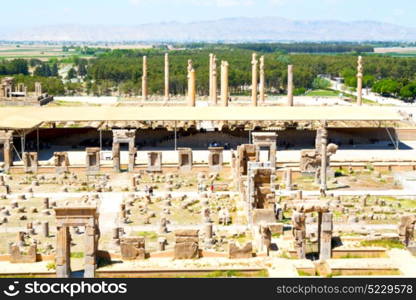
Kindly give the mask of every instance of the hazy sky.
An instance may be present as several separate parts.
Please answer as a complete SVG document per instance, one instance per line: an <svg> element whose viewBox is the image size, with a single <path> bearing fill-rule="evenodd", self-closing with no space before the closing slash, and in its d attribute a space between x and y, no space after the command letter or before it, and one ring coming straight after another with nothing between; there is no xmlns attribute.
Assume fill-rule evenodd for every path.
<svg viewBox="0 0 416 300"><path fill-rule="evenodd" d="M254 17L275 16L284 17L295 20L338 20L343 21L366 20L374 20L412 27L416 27L416 1L412 0L278 0L71 0L67 1L57 0L15 0L6 2L3 6L0 21L0 27L8 27L57 24L94 24L129 25L168 21L175 21L186 22L198 20L209 20L232 17Z"/></svg>

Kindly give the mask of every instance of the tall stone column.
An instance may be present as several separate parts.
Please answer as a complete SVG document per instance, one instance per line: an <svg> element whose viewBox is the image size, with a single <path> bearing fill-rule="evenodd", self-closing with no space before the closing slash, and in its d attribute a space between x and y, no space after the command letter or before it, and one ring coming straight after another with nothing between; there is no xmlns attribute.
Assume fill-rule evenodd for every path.
<svg viewBox="0 0 416 300"><path fill-rule="evenodd" d="M143 56L143 66L142 83L142 100L147 100L148 96L147 78L147 57L145 56Z"/></svg>
<svg viewBox="0 0 416 300"><path fill-rule="evenodd" d="M321 130L321 160L320 181L320 190L322 191L326 191L327 189L327 173L328 157L327 152L328 136L328 132L325 126Z"/></svg>
<svg viewBox="0 0 416 300"><path fill-rule="evenodd" d="M4 170L6 173L9 172L10 168L13 164L13 151L12 153L13 145L13 140L11 132L9 136L9 138L4 140L3 148L4 166Z"/></svg>
<svg viewBox="0 0 416 300"><path fill-rule="evenodd" d="M165 57L164 74L164 100L167 101L169 100L169 57L168 53L165 53Z"/></svg>
<svg viewBox="0 0 416 300"><path fill-rule="evenodd" d="M96 262L97 240L96 235L97 233L95 224L89 224L85 229L85 247L84 270L84 278L94 278L95 276L95 271L97 267ZM90 221L93 222L93 220Z"/></svg>
<svg viewBox="0 0 416 300"><path fill-rule="evenodd" d="M70 275L70 243L71 239L68 226L62 226L57 228L57 237L56 242L57 240L56 253L56 278L68 278Z"/></svg>
<svg viewBox="0 0 416 300"><path fill-rule="evenodd" d="M292 169L290 168L285 171L285 188L287 191L291 191L293 187L292 184L293 180L292 179Z"/></svg>
<svg viewBox="0 0 416 300"><path fill-rule="evenodd" d="M229 92L228 81L228 67L229 65L227 61L222 61L221 66L221 105L225 107L229 106L228 105Z"/></svg>
<svg viewBox="0 0 416 300"><path fill-rule="evenodd" d="M212 60L212 66L211 73L212 71L211 84L211 98L210 96L211 104L214 106L218 105L217 104L217 60L216 55L213 55Z"/></svg>
<svg viewBox="0 0 416 300"><path fill-rule="evenodd" d="M120 156L120 144L115 142L114 141L112 147L113 165L113 170L116 172L120 172L121 163Z"/></svg>
<svg viewBox="0 0 416 300"><path fill-rule="evenodd" d="M294 211L292 215L292 231L294 238L294 244L298 259L305 259L306 257L306 245L305 241L306 237L306 224L305 226L306 215L302 212Z"/></svg>
<svg viewBox="0 0 416 300"><path fill-rule="evenodd" d="M47 221L43 221L42 224L42 237L46 237L45 238L49 237L49 222Z"/></svg>
<svg viewBox="0 0 416 300"><path fill-rule="evenodd" d="M35 95L36 97L40 97L42 94L42 86L40 82L35 82Z"/></svg>
<svg viewBox="0 0 416 300"><path fill-rule="evenodd" d="M260 91L259 96L261 103L264 103L265 101L265 65L264 56L261 56L260 59L260 82L259 80Z"/></svg>
<svg viewBox="0 0 416 300"><path fill-rule="evenodd" d="M288 68L288 75L287 92L287 104L288 106L292 106L294 105L293 100L293 88L294 90L293 81L293 65L289 65Z"/></svg>
<svg viewBox="0 0 416 300"><path fill-rule="evenodd" d="M320 242L319 240L320 246L320 254L319 259L322 260L326 260L331 258L332 256L332 248L331 243L332 239L333 223L333 216L332 212L328 212L326 213L320 213L321 215L320 220L321 218L320 231Z"/></svg>
<svg viewBox="0 0 416 300"><path fill-rule="evenodd" d="M363 71L362 56L360 56L358 57L357 66L357 103L360 107L362 104L362 88L363 82L362 84L363 78Z"/></svg>
<svg viewBox="0 0 416 300"><path fill-rule="evenodd" d="M188 106L193 106L193 108L196 104L196 76L195 71L192 65L192 61L190 60L188 60Z"/></svg>
<svg viewBox="0 0 416 300"><path fill-rule="evenodd" d="M252 55L252 62L251 60L252 66L252 94L251 98L252 102L252 106L257 106L257 93L258 79L257 70L258 64L257 55L258 54L254 53Z"/></svg>
<svg viewBox="0 0 416 300"><path fill-rule="evenodd" d="M213 77L212 79L213 75L213 56L214 56L211 52L209 55L209 98L212 104L212 93Z"/></svg>

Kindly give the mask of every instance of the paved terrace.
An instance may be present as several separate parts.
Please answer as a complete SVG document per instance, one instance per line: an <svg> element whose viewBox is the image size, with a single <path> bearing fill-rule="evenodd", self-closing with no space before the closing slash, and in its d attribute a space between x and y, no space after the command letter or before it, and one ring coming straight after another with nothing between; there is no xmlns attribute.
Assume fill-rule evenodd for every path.
<svg viewBox="0 0 416 300"><path fill-rule="evenodd" d="M33 129L47 122L60 122L117 121L312 121L343 121L346 127L351 127L357 122L372 122L365 127L383 127L382 121L399 122L404 120L396 107L352 107L338 106L306 107L193 107L130 107L5 107L0 109L0 129Z"/></svg>

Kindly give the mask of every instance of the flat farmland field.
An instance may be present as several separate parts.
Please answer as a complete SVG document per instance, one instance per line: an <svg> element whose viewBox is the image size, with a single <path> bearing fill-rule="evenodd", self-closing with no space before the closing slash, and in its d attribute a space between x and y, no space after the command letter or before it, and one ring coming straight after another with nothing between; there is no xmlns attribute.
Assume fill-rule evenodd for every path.
<svg viewBox="0 0 416 300"><path fill-rule="evenodd" d="M54 57L62 58L78 54L77 52L73 51L68 51L66 52L62 51L62 46L58 45L46 45L38 44L32 45L0 44L0 59L8 59L25 58L29 59L31 58L35 58L43 60L47 60Z"/></svg>
<svg viewBox="0 0 416 300"><path fill-rule="evenodd" d="M376 48L374 49L374 53L379 54L383 54L391 56L403 56L412 57L416 56L416 47L389 47L387 48Z"/></svg>

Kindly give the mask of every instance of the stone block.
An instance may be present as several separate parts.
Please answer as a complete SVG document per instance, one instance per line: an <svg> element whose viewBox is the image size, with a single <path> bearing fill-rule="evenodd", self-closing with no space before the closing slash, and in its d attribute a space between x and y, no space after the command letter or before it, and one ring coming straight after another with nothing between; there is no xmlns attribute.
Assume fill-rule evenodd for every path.
<svg viewBox="0 0 416 300"><path fill-rule="evenodd" d="M230 242L228 245L228 259L232 259L253 258L253 249L252 242L247 242L244 246L240 247L236 244L234 242Z"/></svg>
<svg viewBox="0 0 416 300"><path fill-rule="evenodd" d="M284 224L282 223L271 223L273 224L268 224L268 226L272 234L272 235L277 234L283 234L284 230Z"/></svg>
<svg viewBox="0 0 416 300"><path fill-rule="evenodd" d="M181 243L175 243L174 250L174 258L177 259L192 259L199 258L199 248L198 243L192 242L185 242Z"/></svg>
<svg viewBox="0 0 416 300"><path fill-rule="evenodd" d="M256 225L257 225L263 222L266 223L275 223L276 219L275 217L274 210L272 209L254 209L253 212L253 224Z"/></svg>
<svg viewBox="0 0 416 300"><path fill-rule="evenodd" d="M124 237L126 238L121 238L120 244L120 248L121 254L123 260L129 260L144 259L146 258L145 253L145 241L144 237Z"/></svg>

